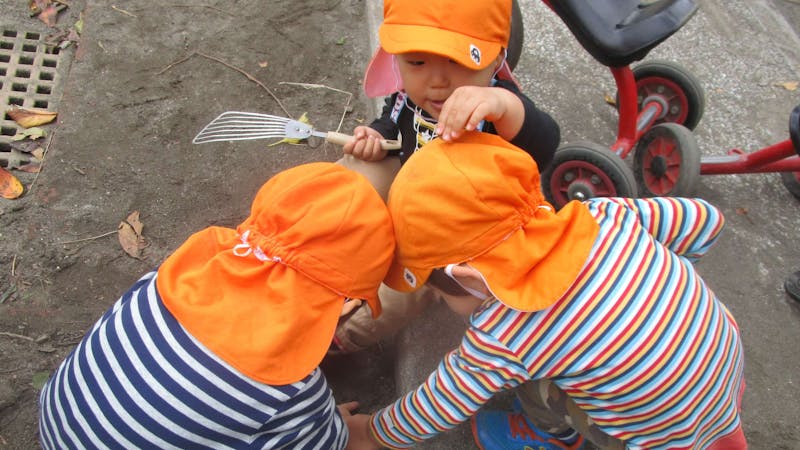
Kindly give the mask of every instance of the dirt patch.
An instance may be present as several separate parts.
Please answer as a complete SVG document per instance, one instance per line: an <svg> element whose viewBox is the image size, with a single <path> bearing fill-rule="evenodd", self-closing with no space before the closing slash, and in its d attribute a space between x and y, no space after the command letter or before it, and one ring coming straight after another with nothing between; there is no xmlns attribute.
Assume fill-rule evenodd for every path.
<svg viewBox="0 0 800 450"><path fill-rule="evenodd" d="M82 17L84 30L78 46L69 48L71 65L65 76L57 123L45 127L49 132L44 168L39 175L14 172L28 188L20 200L0 200L0 448L37 448L37 386L61 361L99 317L134 280L155 267L190 234L210 225L235 226L246 216L253 194L273 173L304 162L338 159L341 150L331 146L284 145L270 146L264 141L191 145L192 136L223 110L240 110L298 117L306 111L317 129L349 132L371 115L360 92L360 79L369 53L364 2L356 0L279 0L271 1L205 2L203 6L162 4L145 6L75 1L59 17L58 28L69 29ZM114 231L132 211L140 211L147 247L139 260L125 254ZM2 24L52 32L27 14L26 4L0 0Z"/></svg>

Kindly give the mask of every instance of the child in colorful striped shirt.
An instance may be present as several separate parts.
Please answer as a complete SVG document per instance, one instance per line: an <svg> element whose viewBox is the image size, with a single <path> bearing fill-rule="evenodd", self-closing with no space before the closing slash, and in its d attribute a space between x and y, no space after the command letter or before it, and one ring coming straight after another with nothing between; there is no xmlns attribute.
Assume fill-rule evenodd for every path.
<svg viewBox="0 0 800 450"><path fill-rule="evenodd" d="M261 188L254 200L250 216L236 229L210 227L193 235L157 269L137 281L94 326L48 381L40 395L40 442L45 449L90 448L163 449L242 448L345 449L349 436L325 379L318 366L329 347L338 320L347 299L364 299L378 314L377 288L389 268L395 244L386 205L364 177L331 162L301 165L276 175Z"/></svg>
<svg viewBox="0 0 800 450"><path fill-rule="evenodd" d="M473 132L452 143L436 140L412 156L400 171L390 191L388 202L397 242L397 256L385 282L397 290L415 290L428 283L456 310L470 315L470 325L460 346L449 353L421 386L375 414L344 417L351 431L351 449L404 448L451 428L473 416L496 392L516 388L517 402L514 412L482 411L472 418L474 437L481 449L578 449L588 440L600 448L695 449L746 449L739 413L740 398L743 391L743 353L736 321L695 270L692 263L709 249L723 228L723 216L703 200L670 198L636 199L602 198L570 203L557 212L543 198L537 166L527 154L495 136Z"/></svg>

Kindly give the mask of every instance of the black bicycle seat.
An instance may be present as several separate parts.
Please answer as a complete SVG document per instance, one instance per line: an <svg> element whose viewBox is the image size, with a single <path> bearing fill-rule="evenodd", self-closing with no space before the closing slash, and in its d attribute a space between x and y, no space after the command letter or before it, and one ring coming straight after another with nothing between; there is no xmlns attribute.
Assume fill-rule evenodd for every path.
<svg viewBox="0 0 800 450"><path fill-rule="evenodd" d="M800 104L793 109L790 115L789 128L791 141L797 154L800 155Z"/></svg>
<svg viewBox="0 0 800 450"><path fill-rule="evenodd" d="M619 67L628 65L645 57L649 51L682 27L696 11L698 7L694 0L550 0L549 3L554 12L558 15L585 49L601 64L611 67Z"/></svg>

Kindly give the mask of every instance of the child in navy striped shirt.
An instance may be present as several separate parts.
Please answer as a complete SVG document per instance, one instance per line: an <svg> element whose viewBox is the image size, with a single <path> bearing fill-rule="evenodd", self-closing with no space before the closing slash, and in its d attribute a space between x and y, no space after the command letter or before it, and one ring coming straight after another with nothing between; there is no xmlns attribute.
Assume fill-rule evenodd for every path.
<svg viewBox="0 0 800 450"><path fill-rule="evenodd" d="M395 245L386 205L364 177L333 163L313 163L286 170L265 183L253 201L251 215L236 229L210 227L191 236L156 270L143 276L107 311L50 378L40 394L40 442L45 449L82 448L173 449L226 448L345 449L349 436L325 379L318 366L330 344L338 320L347 299L364 299L377 314L381 311L376 292L389 266Z"/></svg>

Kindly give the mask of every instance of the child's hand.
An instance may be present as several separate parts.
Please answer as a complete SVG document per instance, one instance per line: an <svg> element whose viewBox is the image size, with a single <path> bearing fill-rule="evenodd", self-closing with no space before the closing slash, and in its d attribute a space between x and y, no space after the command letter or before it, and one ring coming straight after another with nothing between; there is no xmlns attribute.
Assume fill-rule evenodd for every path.
<svg viewBox="0 0 800 450"><path fill-rule="evenodd" d="M341 312L339 317L343 317L349 314L357 308L362 305L363 301L359 299L354 299L346 298Z"/></svg>
<svg viewBox="0 0 800 450"><path fill-rule="evenodd" d="M361 414L352 414L359 406L358 402L350 402L338 405L339 411L345 423L349 430L350 437L345 450L378 450L381 448L378 444L372 437L370 426L371 415Z"/></svg>
<svg viewBox="0 0 800 450"><path fill-rule="evenodd" d="M383 159L387 156L387 151L381 148L381 141L383 137L379 132L367 126L357 126L354 130L354 140L344 145L343 150L344 154L349 154L358 159L366 161L378 161Z"/></svg>
<svg viewBox="0 0 800 450"><path fill-rule="evenodd" d="M475 130L482 119L492 122L500 136L509 141L515 137L521 128L524 118L524 108L520 99L513 93L503 88L470 86L463 86L456 89L445 102L439 115L436 133L445 141L455 140L465 132Z"/></svg>

